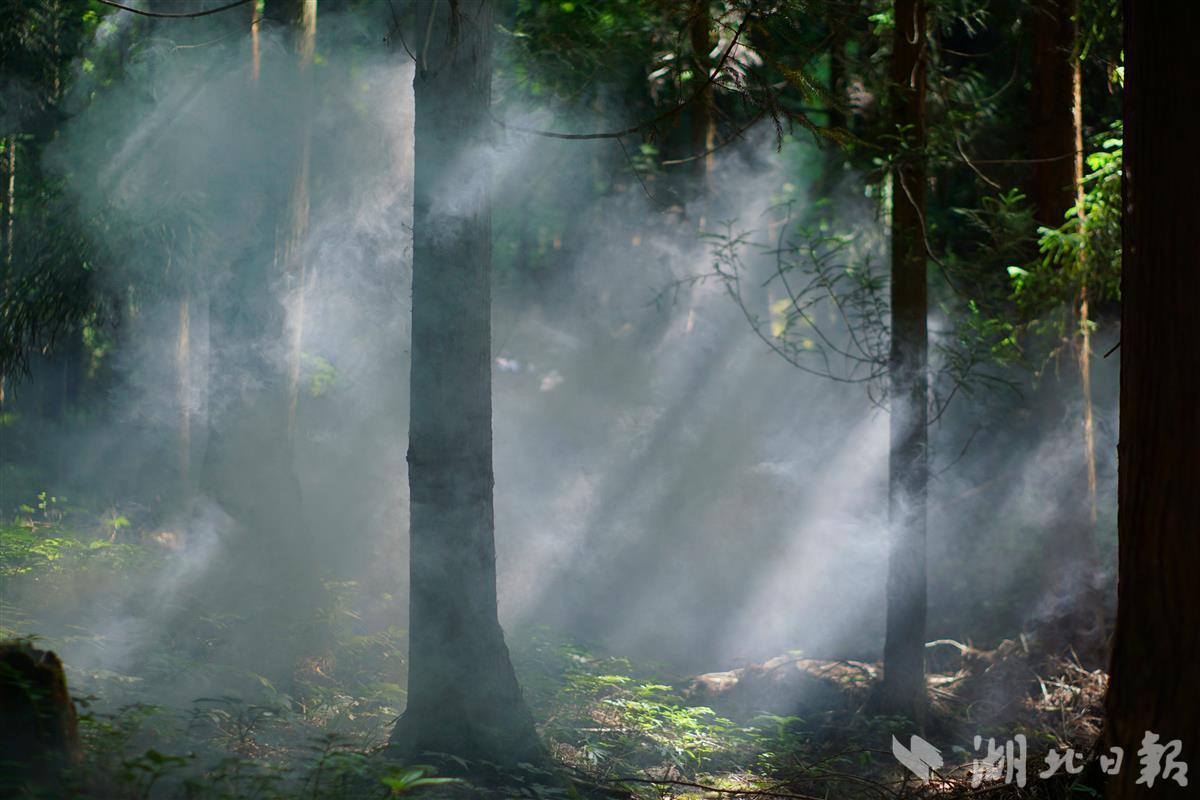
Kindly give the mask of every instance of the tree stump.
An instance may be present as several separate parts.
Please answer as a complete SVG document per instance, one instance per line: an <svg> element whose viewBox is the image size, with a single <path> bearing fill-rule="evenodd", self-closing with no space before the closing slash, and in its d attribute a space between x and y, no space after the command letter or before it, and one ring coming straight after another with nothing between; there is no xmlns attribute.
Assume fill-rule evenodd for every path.
<svg viewBox="0 0 1200 800"><path fill-rule="evenodd" d="M77 717L67 686L62 663L53 652L39 650L23 642L0 643L0 797L19 796L21 792L36 788L48 788L60 784L66 770L78 763L81 757Z"/></svg>

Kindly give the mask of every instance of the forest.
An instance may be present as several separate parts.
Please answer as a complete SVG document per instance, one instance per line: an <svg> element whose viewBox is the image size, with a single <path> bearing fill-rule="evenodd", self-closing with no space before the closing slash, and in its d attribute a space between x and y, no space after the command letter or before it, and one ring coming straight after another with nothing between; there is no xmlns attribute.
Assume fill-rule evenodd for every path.
<svg viewBox="0 0 1200 800"><path fill-rule="evenodd" d="M1194 797L1200 775L1200 357L1186 329L1200 302L1200 167L1185 129L1200 77L1189 53L1200 4L1162 0L0 0L0 798L120 800L334 800L404 798L875 800Z"/></svg>

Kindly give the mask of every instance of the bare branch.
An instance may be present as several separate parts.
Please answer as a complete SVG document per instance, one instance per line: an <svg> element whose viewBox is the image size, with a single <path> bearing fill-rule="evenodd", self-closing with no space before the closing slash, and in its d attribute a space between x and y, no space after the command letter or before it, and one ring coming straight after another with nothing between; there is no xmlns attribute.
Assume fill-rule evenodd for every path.
<svg viewBox="0 0 1200 800"><path fill-rule="evenodd" d="M248 4L252 0L236 0L225 5L209 9L193 12L156 12L144 10L125 5L114 0L97 0L102 4L143 16L158 18L169 18L173 19L190 18L196 18L214 14Z"/></svg>
<svg viewBox="0 0 1200 800"><path fill-rule="evenodd" d="M616 139L654 129L660 123L680 113L704 95L720 74L732 51L753 16L753 12L748 12L739 25L716 65L705 81L688 99L648 120L623 130L578 134L562 133L513 125L492 116L493 121L505 129L546 138L574 140Z"/></svg>

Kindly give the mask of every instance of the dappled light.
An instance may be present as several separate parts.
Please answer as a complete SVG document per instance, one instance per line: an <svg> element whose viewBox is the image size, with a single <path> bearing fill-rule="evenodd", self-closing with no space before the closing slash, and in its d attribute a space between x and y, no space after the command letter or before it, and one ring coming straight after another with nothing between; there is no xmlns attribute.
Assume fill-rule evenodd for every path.
<svg viewBox="0 0 1200 800"><path fill-rule="evenodd" d="M1200 765L1190 572L1195 566L1195 354L1178 343L1198 291L1187 199L1157 200L1171 168L1200 177L1165 130L1161 76L1180 73L1179 46L1159 52L1147 30L1191 29L1160 9L1109 0L794 2L159 0L0 0L0 798L433 798L1027 798L1187 796L1189 762Z"/></svg>

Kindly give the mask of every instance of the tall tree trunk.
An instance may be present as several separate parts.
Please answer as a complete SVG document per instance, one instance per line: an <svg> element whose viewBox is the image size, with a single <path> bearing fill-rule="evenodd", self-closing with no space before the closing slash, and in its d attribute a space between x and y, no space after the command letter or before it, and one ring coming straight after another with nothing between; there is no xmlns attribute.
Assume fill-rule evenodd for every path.
<svg viewBox="0 0 1200 800"><path fill-rule="evenodd" d="M254 658L254 670L290 688L301 649L314 644L315 616L320 589L317 565L313 561L309 526L303 514L301 486L295 469L291 422L293 334L277 292L279 282L290 283L288 269L301 248L295 241L296 186L307 173L302 115L307 114L306 76L298 73L315 28L315 0L267 0L262 19L273 24L296 54L296 59L265 59L262 89L283 94L285 101L274 106L293 124L282 125L287 135L274 142L284 168L284 178L269 188L270 205L261 227L276 234L275 258L256 250L247 252L233 268L236 284L210 296L210 377L223 383L211 396L223 398L220 407L210 403L208 435L200 486L231 519L236 531L230 539L238 550L236 566L220 579L233 584L237 592L225 591L230 603L236 596L238 609L255 608L255 620L233 633L234 643ZM307 178L303 178L303 212L307 221ZM289 353L285 363L279 363L278 352Z"/></svg>
<svg viewBox="0 0 1200 800"><path fill-rule="evenodd" d="M289 436L294 437L299 395L302 344L305 313L305 286L307 273L305 251L309 219L310 195L312 75L311 71L315 55L317 20L317 0L270 0L263 10L268 18L273 16L286 22L287 37L296 57L299 115L296 126L298 134L294 157L294 175L285 211L280 219L276 233L276 262L284 278L290 306L289 323L287 418Z"/></svg>
<svg viewBox="0 0 1200 800"><path fill-rule="evenodd" d="M848 122L845 110L846 37L843 19L831 17L829 39L828 127L835 131L845 131ZM825 150L816 196L831 201L832 195L836 192L841 175L844 156L841 146L835 143L824 142ZM832 217L837 203L829 202L819 212Z"/></svg>
<svg viewBox="0 0 1200 800"><path fill-rule="evenodd" d="M415 80L415 143L414 240L409 451L410 521L410 646L407 708L391 736L396 751L409 756L431 750L508 763L540 757L541 749L514 674L498 618L494 535L491 406L491 319L490 118L493 6L489 0L461 4L453 1L417 5L417 28L429 32L419 51Z"/></svg>
<svg viewBox="0 0 1200 800"><path fill-rule="evenodd" d="M191 494L192 410L193 382L191 356L191 301L190 292L185 289L179 304L175 357L177 378L177 398L179 410L178 467L178 491L181 506L187 507Z"/></svg>
<svg viewBox="0 0 1200 800"><path fill-rule="evenodd" d="M842 19L834 17L831 22L829 46L830 71L828 88L830 100L829 107L829 128L846 129L848 122L845 110L846 94L846 24Z"/></svg>
<svg viewBox="0 0 1200 800"><path fill-rule="evenodd" d="M1083 224L1083 175L1081 81L1078 24L1078 0L1037 0L1031 9L1034 46L1032 62L1033 192L1036 220L1040 225L1058 228L1074 205ZM1088 296L1084 285L1078 299L1078 340L1071 332L1082 401L1082 436L1077 440L1078 472L1068 478L1071 489L1064 503L1068 516L1047 533L1053 538L1050 570L1054 585L1047 588L1056 595L1055 616L1042 622L1043 633L1056 646L1071 645L1089 664L1101 661L1103 646L1103 599L1094 581L1099 569L1096 541L1097 489L1090 365L1091 352ZM1057 398L1074 394L1075 388L1071 380L1054 382ZM1056 401L1053 407L1064 410Z"/></svg>
<svg viewBox="0 0 1200 800"><path fill-rule="evenodd" d="M891 293L889 503L890 544L887 585L887 617L884 656L884 677L878 693L877 710L906 716L922 724L925 708L924 653L927 596L926 573L926 503L928 472L927 443L928 390L927 379L927 277L924 226L926 179L923 153L925 142L925 40L926 8L924 0L896 0L890 100L893 124L900 141L892 174Z"/></svg>
<svg viewBox="0 0 1200 800"><path fill-rule="evenodd" d="M3 215L0 219L1 230L0 234L3 238L4 246L3 264L6 277L12 267L15 212L17 155L17 138L14 134L4 139L4 173L0 178L3 184Z"/></svg>
<svg viewBox="0 0 1200 800"><path fill-rule="evenodd" d="M696 157L694 168L697 184L696 197L706 198L711 189L711 172L713 164L713 154L709 152L715 146L715 123L713 86L709 85L691 105L690 157ZM693 8L689 28L689 34L693 60L693 79L699 86L707 80L715 65L710 55L713 46L711 12L708 0L697 0Z"/></svg>
<svg viewBox="0 0 1200 800"><path fill-rule="evenodd" d="M3 242L3 259L0 263L0 291L6 290L11 274L13 255L14 216L16 191L16 162L17 136L11 135L3 140L4 152L3 164L4 170L0 177L0 191L4 200L0 208L0 242ZM0 371L0 409L4 408L6 395L6 376Z"/></svg>
<svg viewBox="0 0 1200 800"><path fill-rule="evenodd" d="M1200 637L1200 599L1195 586L1200 569L1200 491L1200 380L1200 351L1190 345L1200 292L1200 215L1192 195L1200 180L1200 167L1188 137L1179 135L1180 99L1200 93L1200 80L1190 48L1200 19L1200 6L1126 0L1124 7L1126 76L1124 92L1125 138L1118 518L1119 534L1118 613L1112 658L1104 747L1124 747L1125 767L1109 780L1106 797L1115 800L1138 797L1194 797L1200 758ZM1137 784L1141 770L1136 754L1147 731L1158 734L1160 746L1179 739L1183 751L1176 758L1189 764L1188 789L1160 774L1153 787Z"/></svg>
<svg viewBox="0 0 1200 800"><path fill-rule="evenodd" d="M249 3L251 20L250 26L251 46L251 75L252 81L256 82L260 79L261 70L260 33L259 28L263 19L259 16L258 0L253 0Z"/></svg>
<svg viewBox="0 0 1200 800"><path fill-rule="evenodd" d="M1066 212L1074 205L1079 177L1077 170L1078 131L1075 99L1077 95L1080 78L1077 44L1076 0L1034 0L1031 9L1033 34L1032 71L1032 196L1037 224L1056 228L1064 224Z"/></svg>

